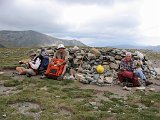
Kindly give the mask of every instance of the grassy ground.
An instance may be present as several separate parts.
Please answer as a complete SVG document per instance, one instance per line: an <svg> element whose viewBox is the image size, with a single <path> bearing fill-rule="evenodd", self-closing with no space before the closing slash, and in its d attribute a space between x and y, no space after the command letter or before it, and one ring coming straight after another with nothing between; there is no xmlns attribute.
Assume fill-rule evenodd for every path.
<svg viewBox="0 0 160 120"><path fill-rule="evenodd" d="M128 96L127 99L112 97L110 97L115 95L109 92L105 92L103 96L109 99L103 100L97 101L97 95L96 97L97 92L96 90L88 89L84 90L80 88L77 81L66 80L62 81L56 81L47 79L41 80L37 77L27 78L25 75L18 80L18 77L11 77L7 75L1 75L0 77L1 83L3 80L3 85L7 87L13 87L17 88L13 91L20 91L14 94L4 95L0 95L0 119L11 120L31 120L35 118L33 116L25 115L18 112L18 110L10 106L16 103L22 103L27 102L39 105L39 108L31 108L28 110L30 114L35 113L40 113L39 120L55 120L53 119L62 120L104 120L108 119L108 120L112 119L117 120L127 120L125 119L132 120L160 120L160 101L159 103L160 97L160 93L150 92L136 92Z"/></svg>
<svg viewBox="0 0 160 120"><path fill-rule="evenodd" d="M28 58L28 54L27 56L28 52L32 49L28 48L0 48L0 68L15 68L18 64L19 66L18 61L19 61L23 59L27 59Z"/></svg>
<svg viewBox="0 0 160 120"><path fill-rule="evenodd" d="M104 92L103 97L107 99L102 100L97 96L97 90L91 89L81 89L78 81L67 80L61 81L57 81L49 79L42 79L44 80L39 79L39 76L29 78L25 76L11 76L8 72L0 75L0 92L2 87L2 86L8 89L13 88L12 91L7 94L0 94L0 120L61 120L127 120L160 120L160 92L136 92L127 96L127 99L118 97L114 93L108 92ZM28 49L0 49L1 59L2 61L0 67L13 67L19 63L16 62L20 60L24 57L26 58L27 56L25 51L28 51ZM37 108L25 106L20 107L20 103L24 104L28 103L39 106ZM19 104L17 108L12 106L16 105L14 104ZM6 55L7 53L7 57L2 55ZM28 107L25 111L24 109ZM98 91L99 92L103 91Z"/></svg>

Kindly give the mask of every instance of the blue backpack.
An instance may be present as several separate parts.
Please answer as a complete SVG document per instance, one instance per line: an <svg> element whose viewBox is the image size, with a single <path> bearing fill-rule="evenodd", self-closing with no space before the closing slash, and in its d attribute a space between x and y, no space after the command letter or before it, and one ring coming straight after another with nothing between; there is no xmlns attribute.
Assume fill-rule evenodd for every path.
<svg viewBox="0 0 160 120"><path fill-rule="evenodd" d="M40 58L41 62L41 63L38 69L40 71L46 70L48 66L49 62L49 56L48 55L42 56L41 53L38 57Z"/></svg>
<svg viewBox="0 0 160 120"><path fill-rule="evenodd" d="M43 52L42 54L43 51L40 52L42 53L36 57L35 62L38 57L41 61L41 63L39 67L38 68L38 73L40 74L44 72L45 72L45 69L46 71L49 63L49 56L45 51L45 55Z"/></svg>

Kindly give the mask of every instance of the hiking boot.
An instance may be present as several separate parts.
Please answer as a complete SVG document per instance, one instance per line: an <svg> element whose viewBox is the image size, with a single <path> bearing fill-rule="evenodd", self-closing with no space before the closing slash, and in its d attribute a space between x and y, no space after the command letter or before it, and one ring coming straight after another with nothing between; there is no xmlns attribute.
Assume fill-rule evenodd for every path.
<svg viewBox="0 0 160 120"><path fill-rule="evenodd" d="M30 76L32 75L27 73L26 76L28 77L32 77Z"/></svg>
<svg viewBox="0 0 160 120"><path fill-rule="evenodd" d="M125 85L122 89L124 90L131 91L131 88L130 88L126 86Z"/></svg>
<svg viewBox="0 0 160 120"><path fill-rule="evenodd" d="M43 79L47 77L45 75L41 75L40 78L41 79Z"/></svg>
<svg viewBox="0 0 160 120"><path fill-rule="evenodd" d="M15 75L21 75L17 72L13 72L12 75L13 78Z"/></svg>
<svg viewBox="0 0 160 120"><path fill-rule="evenodd" d="M59 80L63 80L63 75L61 75L56 79Z"/></svg>
<svg viewBox="0 0 160 120"><path fill-rule="evenodd" d="M150 84L154 84L152 82L148 81L146 81L145 84L147 86L152 85Z"/></svg>

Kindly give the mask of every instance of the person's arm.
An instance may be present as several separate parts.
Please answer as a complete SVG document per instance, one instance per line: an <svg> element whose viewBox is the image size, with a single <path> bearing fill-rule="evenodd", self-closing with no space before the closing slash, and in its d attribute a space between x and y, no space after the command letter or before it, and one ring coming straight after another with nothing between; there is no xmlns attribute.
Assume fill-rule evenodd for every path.
<svg viewBox="0 0 160 120"><path fill-rule="evenodd" d="M54 62L54 61L57 57L55 56L57 56L57 52L55 52L53 57L50 62L50 64L55 65Z"/></svg>
<svg viewBox="0 0 160 120"><path fill-rule="evenodd" d="M122 60L120 64L120 70L125 71L126 70L125 66L125 62Z"/></svg>
<svg viewBox="0 0 160 120"><path fill-rule="evenodd" d="M69 56L69 52L67 51L65 55L65 58L63 62L57 64L58 66L66 64L68 61Z"/></svg>
<svg viewBox="0 0 160 120"><path fill-rule="evenodd" d="M31 68L37 70L41 62L41 61L38 57L35 62L31 61L30 63L29 61L29 64Z"/></svg>
<svg viewBox="0 0 160 120"><path fill-rule="evenodd" d="M66 53L64 62L61 63L61 65L62 65L67 63L69 58L69 52L67 50Z"/></svg>
<svg viewBox="0 0 160 120"><path fill-rule="evenodd" d="M136 70L136 67L133 61L131 63L131 68L133 72Z"/></svg>

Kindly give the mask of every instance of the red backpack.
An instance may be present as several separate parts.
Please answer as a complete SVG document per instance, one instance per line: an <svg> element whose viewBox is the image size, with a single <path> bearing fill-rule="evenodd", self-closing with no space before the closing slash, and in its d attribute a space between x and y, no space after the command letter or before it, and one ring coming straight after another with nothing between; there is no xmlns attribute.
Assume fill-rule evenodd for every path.
<svg viewBox="0 0 160 120"><path fill-rule="evenodd" d="M55 65L58 63L60 63L64 62L64 59L55 59L52 61L54 64L49 63L48 67L46 71L45 75L49 78L57 79L62 73L63 72L64 64L60 66Z"/></svg>
<svg viewBox="0 0 160 120"><path fill-rule="evenodd" d="M131 86L127 86L130 85L132 84L132 88L133 87L139 87L140 85L140 83L137 76L135 76L133 72L127 71L122 71L124 72L119 72L118 74L118 78L120 82L126 84L126 86L131 87ZM130 84L130 83L131 83L131 84Z"/></svg>

